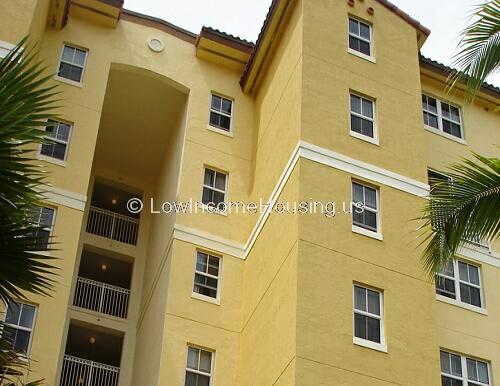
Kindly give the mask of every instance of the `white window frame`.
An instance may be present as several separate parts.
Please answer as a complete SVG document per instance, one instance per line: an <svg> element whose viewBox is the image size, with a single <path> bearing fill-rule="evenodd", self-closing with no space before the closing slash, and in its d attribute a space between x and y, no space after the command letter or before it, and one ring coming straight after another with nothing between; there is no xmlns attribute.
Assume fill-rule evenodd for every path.
<svg viewBox="0 0 500 386"><path fill-rule="evenodd" d="M222 256L214 254L210 252L203 250L197 249L195 255L195 268L194 272L193 281L192 292L191 297L201 300L220 305L220 297L222 270L222 260L223 260ZM196 284L195 280L196 274L199 274L207 277L217 279L216 297L215 298L198 293L193 290ZM196 267L197 261L198 253L202 253L207 255L208 257L212 257L217 258L219 262L218 275L217 277L213 275L203 272L198 271Z"/></svg>
<svg viewBox="0 0 500 386"><path fill-rule="evenodd" d="M235 109L234 111L235 106L235 102L234 98L228 97L216 92L211 92L210 97L210 105L208 117L208 129L217 133L232 137L234 136L233 131L233 124ZM210 122L210 115L212 112L228 117L230 121L229 132L217 126L212 125ZM227 114L223 112L212 109L212 99L213 95L220 98L231 102L231 114Z"/></svg>
<svg viewBox="0 0 500 386"><path fill-rule="evenodd" d="M352 315L353 337L353 344L362 346L383 352L387 352L387 346L385 338L384 319L384 308L383 291L360 283L354 282L352 286L352 299L353 311ZM366 316L376 319L380 320L380 343L365 339L361 338L355 336L355 314ZM379 294L379 303L380 315L373 314L367 311L360 310L356 309L355 300L355 287L358 287L375 292Z"/></svg>
<svg viewBox="0 0 500 386"><path fill-rule="evenodd" d="M21 301L14 300L13 302L18 304L22 306L26 305L34 307L34 312L32 326L31 328L24 327L19 325L15 325L10 323L7 323L6 320L8 309L8 304L5 304L5 310L2 316L2 320L5 326L24 331L28 331L30 334L27 351L25 358L29 358L31 349L35 326L38 310L38 306L29 302ZM21 311L20 310L18 322L19 323L21 315ZM0 333L3 334L3 329L1 329Z"/></svg>
<svg viewBox="0 0 500 386"><path fill-rule="evenodd" d="M227 215L227 210L222 211L217 209L216 207L211 207L204 203L203 202L203 193L204 187L214 191L224 194L224 200L225 208L227 208L228 198L228 190L229 172L224 171L220 169L210 166L204 165L203 169L202 184L202 189L201 198L200 202L202 207L206 209L208 212L221 214L223 215ZM205 184L205 172L207 169L215 172L216 173L223 174L226 176L225 181L225 185L224 190L218 189ZM216 175L214 179L215 182Z"/></svg>
<svg viewBox="0 0 500 386"><path fill-rule="evenodd" d="M383 240L381 228L381 218L380 195L380 191L379 187L370 184L359 180L351 180L351 202L354 203L354 189L353 185L354 183L376 190L376 199L377 209L376 211L371 208L364 207L364 210L368 210L372 212L376 213L377 223L377 230L375 231L368 229L358 225L354 224L354 220L352 210L352 203L351 206L351 216L352 232L374 238L378 240Z"/></svg>
<svg viewBox="0 0 500 386"><path fill-rule="evenodd" d="M73 124L67 121L59 120L52 120L58 124L64 124L69 125L70 129L69 130L68 140L66 141L60 140L56 138L46 135L44 137L49 140L53 142L66 145L64 157L62 160L57 158L46 155L41 153L42 149L42 143L38 147L37 159L43 160L52 163L62 166L66 166L67 162L67 158L69 150L69 146L70 144L73 131ZM46 129L44 126L43 130L46 131Z"/></svg>
<svg viewBox="0 0 500 386"><path fill-rule="evenodd" d="M461 365L462 377L445 373L444 373L441 367L441 362L440 365L440 372L441 376L443 376L457 380L462 382L463 386L467 386L468 383L479 386L491 386L492 384L491 369L490 362L484 360L473 358L466 356L444 349L440 349L440 353L442 352L448 354L455 355L460 357ZM487 365L489 383L487 384L477 381L469 380L468 378L467 359L478 362L481 362Z"/></svg>
<svg viewBox="0 0 500 386"><path fill-rule="evenodd" d="M80 87L84 86L83 85L83 81L85 73L86 64L88 59L89 51L87 48L81 47L64 41L61 50L57 69L55 77L56 80ZM67 62L62 59L65 46L67 47L83 51L85 52L85 56L83 66L73 63ZM79 82L63 77L59 76L60 67L63 62L70 65L81 68L82 70L81 78Z"/></svg>
<svg viewBox="0 0 500 386"><path fill-rule="evenodd" d="M50 238L52 238L54 231L57 213L57 208L43 204L41 205L34 205L37 207L49 209L53 211L52 222L52 223L49 227L45 227L42 229L49 231L49 241L50 243ZM40 251L38 252L33 252L33 253L45 256L49 256L50 255L50 251ZM40 226L40 214L38 217L38 222L37 222Z"/></svg>
<svg viewBox="0 0 500 386"><path fill-rule="evenodd" d="M213 384L214 373L215 367L215 350L210 349L198 346L198 345L188 343L186 348L185 367L184 375L184 379L183 386L186 382L186 373L188 372L196 374L204 375L205 376L209 376L209 386ZM197 370L188 368L188 361L189 349L190 347L196 349L207 352L211 354L211 365L210 374ZM198 359L198 368L199 366L199 357Z"/></svg>
<svg viewBox="0 0 500 386"><path fill-rule="evenodd" d="M17 45L4 41L0 41L0 58L3 58L7 56L16 46Z"/></svg>
<svg viewBox="0 0 500 386"><path fill-rule="evenodd" d="M435 113L425 109L424 109L422 105L422 111L432 115L437 116L438 128L435 128L424 123L424 127L426 130L463 144L468 144L465 140L464 124L463 120L463 116L461 107L455 104L445 100L439 98L424 92L422 92L422 96L436 100L437 112ZM460 123L447 118L443 117L442 113L442 109L441 104L444 103L450 106L457 108L459 113ZM457 137L448 133L444 132L442 120L444 119L451 122L456 124L460 124L460 132L461 136Z"/></svg>
<svg viewBox="0 0 500 386"><path fill-rule="evenodd" d="M376 121L376 103L375 99L371 98L355 92L351 91L349 93L349 131L351 136L355 137L374 144L379 145L378 133ZM362 119L370 121L373 123L373 137L368 136L357 132L352 130L351 123L351 114ZM373 118L357 113L352 110L351 101L351 96L361 98L361 106L364 100L368 101L372 103Z"/></svg>
<svg viewBox="0 0 500 386"><path fill-rule="evenodd" d="M373 37L373 24L352 15L348 15L347 32L348 32L347 37L347 44L348 52L359 57L367 60L371 62L376 63L374 54ZM369 27L370 35L370 40L354 34L349 31L349 23L350 19L351 19L359 23L365 24ZM350 48L349 43L349 37L351 36L357 39L364 41L368 43L370 48L370 55L367 55L361 52L354 49Z"/></svg>
<svg viewBox="0 0 500 386"><path fill-rule="evenodd" d="M455 289L455 299L438 294L436 288L436 298L441 301L454 305L456 305L469 310L478 312L483 314L487 314L485 304L483 291L482 280L481 266L461 259L453 259L453 269L454 277L449 276L444 273L437 273L435 281L439 277L449 278L447 279L453 280ZM462 301L461 296L460 287L460 283L480 289L479 290L481 307L476 306ZM461 280L459 276L459 262L472 266L476 267L478 270L479 285L477 285Z"/></svg>

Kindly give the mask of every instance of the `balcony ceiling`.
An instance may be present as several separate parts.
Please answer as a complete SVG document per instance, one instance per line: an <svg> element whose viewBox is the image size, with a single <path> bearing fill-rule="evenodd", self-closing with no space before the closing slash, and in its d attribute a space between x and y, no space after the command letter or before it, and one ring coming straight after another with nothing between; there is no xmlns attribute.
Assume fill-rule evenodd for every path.
<svg viewBox="0 0 500 386"><path fill-rule="evenodd" d="M111 68L104 102L94 160L94 169L98 172L104 170L117 178L121 177L124 183L130 183L134 185L138 183L146 184L153 183L160 170L170 136L175 130L181 130L185 107L187 99L187 94L154 73L147 72L131 71L126 68Z"/></svg>

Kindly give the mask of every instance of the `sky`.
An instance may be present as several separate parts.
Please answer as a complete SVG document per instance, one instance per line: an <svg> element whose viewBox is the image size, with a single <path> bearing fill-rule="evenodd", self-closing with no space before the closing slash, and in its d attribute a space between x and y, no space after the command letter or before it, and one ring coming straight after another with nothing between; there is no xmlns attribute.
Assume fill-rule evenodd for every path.
<svg viewBox="0 0 500 386"><path fill-rule="evenodd" d="M162 19L195 33L199 33L203 25L212 27L250 41L255 42L272 0L184 0L180 1L164 0L125 0L125 8ZM481 0L389 0L432 31L421 51L424 55L447 65L451 65L452 58L459 40L458 36L467 24L471 9L478 4ZM488 82L500 87L500 73L488 78Z"/></svg>

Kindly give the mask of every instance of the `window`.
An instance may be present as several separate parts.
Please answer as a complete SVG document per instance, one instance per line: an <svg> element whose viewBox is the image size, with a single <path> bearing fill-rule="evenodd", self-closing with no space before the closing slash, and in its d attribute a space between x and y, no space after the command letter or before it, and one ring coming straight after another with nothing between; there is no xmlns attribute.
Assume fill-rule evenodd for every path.
<svg viewBox="0 0 500 386"><path fill-rule="evenodd" d="M489 367L488 363L443 351L440 351L441 375L442 386L459 386L490 385Z"/></svg>
<svg viewBox="0 0 500 386"><path fill-rule="evenodd" d="M360 285L354 285L354 337L357 338L381 344L383 339L382 334L382 294L378 291L359 286Z"/></svg>
<svg viewBox="0 0 500 386"><path fill-rule="evenodd" d="M210 125L219 129L229 132L231 131L231 127L232 109L233 101L216 95L212 94L211 98L210 119Z"/></svg>
<svg viewBox="0 0 500 386"><path fill-rule="evenodd" d="M375 138L375 127L374 112L375 102L371 100L352 94L350 94L350 131L371 138Z"/></svg>
<svg viewBox="0 0 500 386"><path fill-rule="evenodd" d="M202 196L202 203L211 207L214 207L220 210L225 210L225 204L227 185L227 174L207 168L205 168L204 177L203 191Z"/></svg>
<svg viewBox="0 0 500 386"><path fill-rule="evenodd" d="M71 125L66 123L50 120L49 122L53 125L45 127L46 134L46 138L53 143L42 144L40 151L40 154L50 157L65 161L66 157L68 148L71 129Z"/></svg>
<svg viewBox="0 0 500 386"><path fill-rule="evenodd" d="M371 187L354 182L352 184L352 195L353 199L352 208L352 215L353 225L375 232L378 232L378 190L372 187Z"/></svg>
<svg viewBox="0 0 500 386"><path fill-rule="evenodd" d="M78 83L82 82L84 68L86 60L87 51L82 49L76 48L68 45L64 45L62 50L61 57L57 74L59 77L67 79Z"/></svg>
<svg viewBox="0 0 500 386"><path fill-rule="evenodd" d="M218 295L218 289L220 270L220 258L203 252L197 251L197 257L193 292L199 294L216 299Z"/></svg>
<svg viewBox="0 0 500 386"><path fill-rule="evenodd" d="M13 350L24 355L28 355L35 319L36 307L28 304L15 302L9 302L7 307L2 335L10 343Z"/></svg>
<svg viewBox="0 0 500 386"><path fill-rule="evenodd" d="M479 267L457 260L449 262L445 268L441 272L436 275L436 294L447 297L447 298L459 300L463 303L478 307L482 307L482 300L480 278L480 271Z"/></svg>
<svg viewBox="0 0 500 386"><path fill-rule="evenodd" d="M194 347L188 345L188 352L185 382L185 386L208 386L211 384L211 380L213 364L213 352L208 351Z"/></svg>
<svg viewBox="0 0 500 386"><path fill-rule="evenodd" d="M52 230L54 221L55 213L55 209L49 208L48 207L34 206L31 210L31 221L37 226L42 227L36 231L33 236L37 238L37 244L43 249L47 248Z"/></svg>
<svg viewBox="0 0 500 386"><path fill-rule="evenodd" d="M459 108L435 98L422 94L423 119L425 125L457 138L463 138L462 132L460 110Z"/></svg>
<svg viewBox="0 0 500 386"><path fill-rule="evenodd" d="M349 29L348 33L349 37L349 49L356 51L364 55L368 56L372 56L371 30L371 26L368 24L360 21L351 17L349 19Z"/></svg>
<svg viewBox="0 0 500 386"><path fill-rule="evenodd" d="M0 59L6 57L15 47L15 45L4 41L0 41Z"/></svg>

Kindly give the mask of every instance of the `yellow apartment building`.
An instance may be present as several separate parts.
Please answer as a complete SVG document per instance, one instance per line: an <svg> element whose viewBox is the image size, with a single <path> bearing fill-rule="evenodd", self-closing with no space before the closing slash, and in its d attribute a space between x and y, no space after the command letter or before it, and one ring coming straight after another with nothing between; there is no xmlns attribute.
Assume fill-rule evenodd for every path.
<svg viewBox="0 0 500 386"><path fill-rule="evenodd" d="M157 18L127 11L120 0L0 0L0 55L5 55L26 33L39 44L40 55L62 93L61 121L46 134L55 142L34 150L34 155L50 174L45 206L38 208L40 222L59 245L53 253L60 269L53 297L29 296L30 302L12 304L3 315L16 347L31 357L28 380L44 378L48 386L220 386L407 385L430 386L500 385L500 246L472 239L434 284L422 270L417 226L429 189L428 178L473 151L498 158L500 89L485 84L472 105L464 104L462 91L446 92L444 83L450 69L418 54L430 31L386 0L273 0L256 45L206 26L196 35ZM173 206L195 202L185 211ZM233 203L249 205L236 211ZM308 203L295 209L290 203Z"/></svg>

